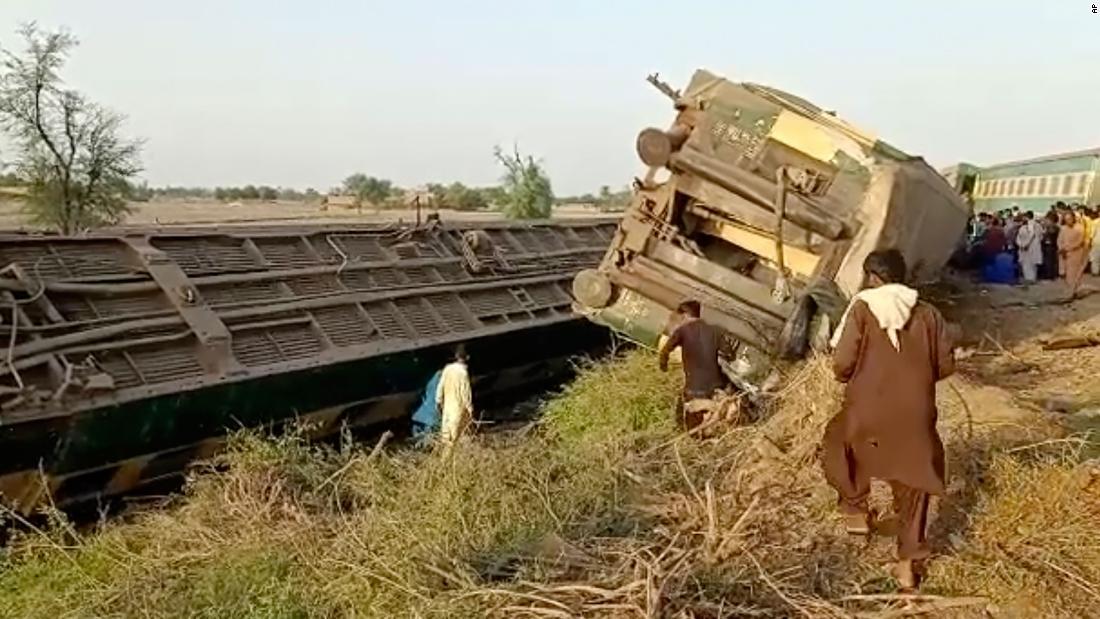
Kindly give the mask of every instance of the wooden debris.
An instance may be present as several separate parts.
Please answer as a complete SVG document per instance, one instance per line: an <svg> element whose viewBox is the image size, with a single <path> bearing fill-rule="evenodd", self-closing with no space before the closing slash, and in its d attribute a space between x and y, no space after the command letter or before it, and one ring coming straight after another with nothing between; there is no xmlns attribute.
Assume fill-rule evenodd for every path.
<svg viewBox="0 0 1100 619"><path fill-rule="evenodd" d="M1055 336L1044 341L1042 346L1044 351L1050 351L1085 348L1100 345L1100 334L1071 335Z"/></svg>

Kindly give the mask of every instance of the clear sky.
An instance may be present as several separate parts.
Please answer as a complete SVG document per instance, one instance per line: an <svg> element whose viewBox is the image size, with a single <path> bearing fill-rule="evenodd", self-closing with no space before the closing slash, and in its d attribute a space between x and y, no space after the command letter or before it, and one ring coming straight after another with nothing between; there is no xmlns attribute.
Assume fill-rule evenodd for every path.
<svg viewBox="0 0 1100 619"><path fill-rule="evenodd" d="M1100 14L1091 14L1091 0L829 0L670 2L599 0L510 1L332 0L0 0L0 44L14 46L17 24L34 19L44 28L66 27L82 40L65 74L70 84L130 117L126 130L147 140L145 176L151 184L202 185L266 184L326 189L354 171L390 178L402 185L457 180L476 185L494 183L499 174L491 149L513 143L544 160L559 195L623 186L641 170L632 146L637 132L648 125L666 126L673 116L668 101L643 81L654 70L679 88L698 66L735 79L762 82L801 95L940 167L963 160L981 164L1100 145Z"/></svg>

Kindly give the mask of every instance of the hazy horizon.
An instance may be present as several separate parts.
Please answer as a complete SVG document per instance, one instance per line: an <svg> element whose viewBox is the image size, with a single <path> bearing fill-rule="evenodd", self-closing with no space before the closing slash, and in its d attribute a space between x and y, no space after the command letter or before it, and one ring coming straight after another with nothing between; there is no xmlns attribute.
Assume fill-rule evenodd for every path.
<svg viewBox="0 0 1100 619"><path fill-rule="evenodd" d="M34 20L44 29L66 28L82 41L63 73L69 83L95 100L127 115L126 133L146 139L144 179L154 186L278 185L324 191L355 171L386 178L406 187L432 182L495 183L501 172L492 155L494 145L513 145L543 160L559 196L594 192L601 184L619 188L642 171L632 146L637 132L647 126L667 126L673 117L669 102L643 79L656 70L675 87L682 87L695 69L704 67L730 78L765 83L805 97L939 168L962 161L983 164L1100 146L1100 16L1077 0L895 3L855 0L813 5L699 2L672 5L647 2L468 3L323 1L278 8L256 0L229 3L199 0L179 5L138 1L6 0L0 7L0 46L19 50L18 24Z"/></svg>

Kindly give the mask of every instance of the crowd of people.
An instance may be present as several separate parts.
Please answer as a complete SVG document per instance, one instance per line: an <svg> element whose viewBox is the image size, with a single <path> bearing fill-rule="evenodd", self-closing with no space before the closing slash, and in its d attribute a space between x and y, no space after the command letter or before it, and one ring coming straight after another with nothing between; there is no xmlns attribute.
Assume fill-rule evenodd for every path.
<svg viewBox="0 0 1100 619"><path fill-rule="evenodd" d="M1042 279L1051 280L1063 278L1068 287L1071 295L1076 295L1086 270L1091 266L1092 275L1100 275L1100 206L1093 208L1083 205L1069 205L1059 202L1050 207L1049 212L1038 218L1033 211L1022 211L1017 207L994 213L982 213L971 219L968 234L968 253L972 265L981 268L984 280L992 283L1013 284L1021 281L1027 285Z"/></svg>

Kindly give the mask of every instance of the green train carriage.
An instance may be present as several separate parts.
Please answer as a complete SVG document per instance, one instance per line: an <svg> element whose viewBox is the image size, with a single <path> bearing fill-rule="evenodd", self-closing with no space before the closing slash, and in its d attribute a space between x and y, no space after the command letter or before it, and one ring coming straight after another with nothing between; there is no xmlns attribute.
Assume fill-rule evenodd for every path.
<svg viewBox="0 0 1100 619"><path fill-rule="evenodd" d="M975 179L973 196L975 212L995 212L1015 207L1040 213L1046 211L1051 204L1058 202L1094 205L1100 202L1100 148L1096 148L998 164L980 168Z"/></svg>

